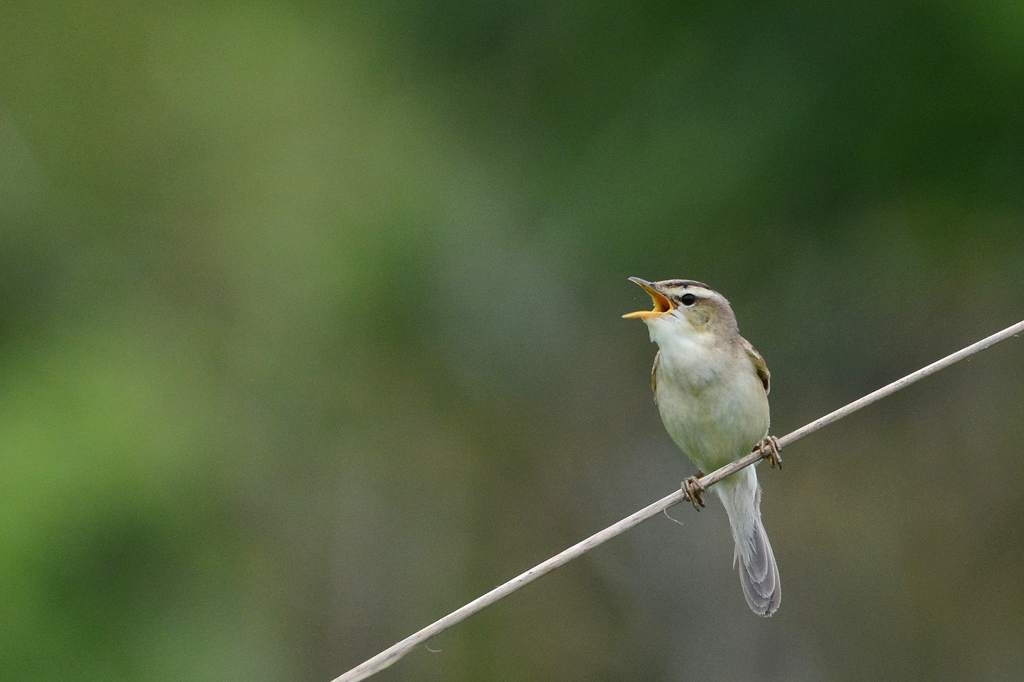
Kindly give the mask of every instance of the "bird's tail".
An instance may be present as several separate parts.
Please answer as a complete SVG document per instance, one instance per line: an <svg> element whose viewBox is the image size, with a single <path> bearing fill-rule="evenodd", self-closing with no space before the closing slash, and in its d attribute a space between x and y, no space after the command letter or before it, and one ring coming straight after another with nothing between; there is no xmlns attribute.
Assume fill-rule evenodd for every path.
<svg viewBox="0 0 1024 682"><path fill-rule="evenodd" d="M760 516L760 490L754 468L748 467L721 482L716 489L728 515L735 543L734 564L738 569L741 586L748 605L755 614L766 617L773 615L779 607L781 600L781 583L774 554Z"/></svg>

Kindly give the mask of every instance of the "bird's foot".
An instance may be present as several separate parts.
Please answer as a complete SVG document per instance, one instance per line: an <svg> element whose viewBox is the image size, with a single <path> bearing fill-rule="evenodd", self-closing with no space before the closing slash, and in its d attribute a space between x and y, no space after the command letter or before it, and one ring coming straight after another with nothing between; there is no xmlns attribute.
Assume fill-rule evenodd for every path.
<svg viewBox="0 0 1024 682"><path fill-rule="evenodd" d="M766 459L772 468L782 469L782 460L778 438L774 436L766 436L762 441L755 446L754 450L761 454L762 458Z"/></svg>
<svg viewBox="0 0 1024 682"><path fill-rule="evenodd" d="M697 511L699 511L706 506L702 496L706 488L700 483L700 479L704 476L704 472L698 471L697 474L686 479L682 482L681 487Z"/></svg>

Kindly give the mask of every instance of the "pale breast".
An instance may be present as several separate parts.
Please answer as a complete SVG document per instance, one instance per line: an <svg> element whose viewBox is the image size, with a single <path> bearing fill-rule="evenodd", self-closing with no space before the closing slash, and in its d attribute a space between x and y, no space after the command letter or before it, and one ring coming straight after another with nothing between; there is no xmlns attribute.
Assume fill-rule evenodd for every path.
<svg viewBox="0 0 1024 682"><path fill-rule="evenodd" d="M707 473L745 454L768 433L769 421L768 401L762 383L749 359L732 348L704 347L689 343L686 347L662 348L658 371L656 397L660 414L667 431L679 448L702 470Z"/></svg>

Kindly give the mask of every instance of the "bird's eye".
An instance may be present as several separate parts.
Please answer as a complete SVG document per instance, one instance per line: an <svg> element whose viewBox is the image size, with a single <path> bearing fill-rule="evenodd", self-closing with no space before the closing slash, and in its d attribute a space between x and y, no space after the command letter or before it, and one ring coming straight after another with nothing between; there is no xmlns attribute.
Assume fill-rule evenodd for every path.
<svg viewBox="0 0 1024 682"><path fill-rule="evenodd" d="M696 299L695 295L691 294L692 293L688 293L683 295L680 299L681 303L687 307L691 306L695 303Z"/></svg>

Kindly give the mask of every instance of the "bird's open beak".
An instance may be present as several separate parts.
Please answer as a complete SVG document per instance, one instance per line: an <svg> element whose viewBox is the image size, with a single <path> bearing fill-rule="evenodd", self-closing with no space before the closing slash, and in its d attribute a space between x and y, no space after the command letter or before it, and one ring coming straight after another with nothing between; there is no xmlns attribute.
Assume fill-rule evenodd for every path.
<svg viewBox="0 0 1024 682"><path fill-rule="evenodd" d="M653 305L653 309L648 311L647 310L631 312L623 315L623 319L648 319L671 311L673 307L669 299L658 291L655 284L635 276L627 278L632 282L639 286L651 297Z"/></svg>

